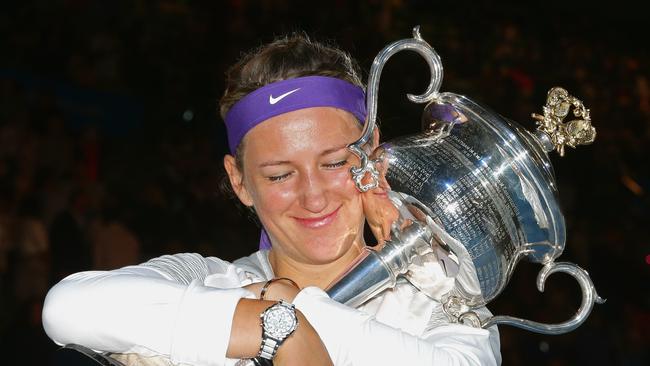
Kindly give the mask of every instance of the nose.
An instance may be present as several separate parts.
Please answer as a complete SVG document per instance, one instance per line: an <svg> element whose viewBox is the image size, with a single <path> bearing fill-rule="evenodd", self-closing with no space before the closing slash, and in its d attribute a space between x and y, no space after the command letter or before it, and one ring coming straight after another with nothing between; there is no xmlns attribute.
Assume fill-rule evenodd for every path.
<svg viewBox="0 0 650 366"><path fill-rule="evenodd" d="M327 189L327 180L317 171L313 171L303 174L301 181L301 194L300 203L303 208L313 213L320 213L328 206Z"/></svg>

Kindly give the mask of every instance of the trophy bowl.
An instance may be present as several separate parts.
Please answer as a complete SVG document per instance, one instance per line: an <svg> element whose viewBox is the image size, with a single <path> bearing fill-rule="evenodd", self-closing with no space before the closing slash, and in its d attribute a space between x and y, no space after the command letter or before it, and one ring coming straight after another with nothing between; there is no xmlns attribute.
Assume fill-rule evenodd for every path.
<svg viewBox="0 0 650 366"><path fill-rule="evenodd" d="M484 304L495 298L504 288L517 261L523 258L546 265L561 254L565 245L565 224L558 203L555 179L548 157L532 135L512 122L506 120L464 97L450 93L444 93L426 107L423 116L424 132L395 139L380 146L375 161L381 165L390 190L411 196L419 201L423 210L450 235L461 243L470 257L475 268L482 298L473 301Z"/></svg>
<svg viewBox="0 0 650 366"><path fill-rule="evenodd" d="M400 216L392 226L390 239L376 248L369 248L327 291L333 299L355 306L361 304L385 289L394 286L398 277L402 277L429 296L441 303L451 321L486 327L496 324L509 324L540 333L557 334L571 331L585 321L595 302L601 302L586 271L571 263L554 261L563 253L566 241L565 221L560 208L555 176L547 153L555 149L563 156L565 147L591 143L595 137L588 110L565 90L557 87L550 90L542 115L533 114L538 126L537 131L531 132L466 97L452 93L438 93L443 74L440 58L420 36L416 27L413 39L401 40L386 47L376 58L370 73L368 89L368 118L361 138L349 147L361 160L361 165L351 170L357 186L363 192L383 186ZM517 264L522 259L543 265L536 286L542 292L546 278L553 272L565 272L577 279L583 292L582 306L574 318L559 324L546 324L505 316L496 316L486 320L479 319L471 309L487 304L504 290ZM405 49L419 52L430 65L432 80L424 95L408 95L413 102L427 103L421 119L422 132L397 138L382 144L369 157L363 148L374 131L379 73L390 55ZM442 267L444 276L455 279L453 289L444 293L432 291L428 284L435 280L425 269L431 262ZM562 122L572 111L575 119L567 123Z"/></svg>

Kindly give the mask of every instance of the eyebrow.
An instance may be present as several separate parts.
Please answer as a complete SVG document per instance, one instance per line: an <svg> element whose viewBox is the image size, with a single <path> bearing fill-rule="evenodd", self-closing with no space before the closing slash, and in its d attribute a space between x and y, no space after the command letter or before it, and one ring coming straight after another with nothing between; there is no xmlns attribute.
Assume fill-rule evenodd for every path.
<svg viewBox="0 0 650 366"><path fill-rule="evenodd" d="M279 165L290 164L290 161L268 161L260 164L259 165L260 169L261 168L269 166L274 166Z"/></svg>
<svg viewBox="0 0 650 366"><path fill-rule="evenodd" d="M348 144L343 144L323 151L320 155L320 156L324 156L338 151L348 146Z"/></svg>
<svg viewBox="0 0 650 366"><path fill-rule="evenodd" d="M279 165L290 164L291 162L287 160L274 160L272 161L267 161L260 164L259 165L260 168L271 166L275 166ZM320 153L320 156L324 156L338 151L342 149L347 148L348 144L344 144L339 146L338 146L328 149L327 149Z"/></svg>

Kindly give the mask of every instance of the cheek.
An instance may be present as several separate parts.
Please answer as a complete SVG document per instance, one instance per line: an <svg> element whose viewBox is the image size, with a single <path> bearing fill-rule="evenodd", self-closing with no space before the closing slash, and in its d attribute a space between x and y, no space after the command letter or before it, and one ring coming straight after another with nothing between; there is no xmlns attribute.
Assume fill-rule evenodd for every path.
<svg viewBox="0 0 650 366"><path fill-rule="evenodd" d="M297 198L296 189L288 184L281 184L277 185L269 185L264 187L260 187L255 191L254 198L254 205L259 211L275 212L282 211L288 208Z"/></svg>
<svg viewBox="0 0 650 366"><path fill-rule="evenodd" d="M340 171L336 171L331 173L330 180L330 187L331 191L338 195L347 200L358 201L359 205L361 204L361 197L360 193L357 189L355 184L348 169L341 169Z"/></svg>
<svg viewBox="0 0 650 366"><path fill-rule="evenodd" d="M326 180L328 188L333 188L344 189L348 183L352 183L351 175L348 169L344 168L340 168L335 170L326 170L322 172L322 178Z"/></svg>

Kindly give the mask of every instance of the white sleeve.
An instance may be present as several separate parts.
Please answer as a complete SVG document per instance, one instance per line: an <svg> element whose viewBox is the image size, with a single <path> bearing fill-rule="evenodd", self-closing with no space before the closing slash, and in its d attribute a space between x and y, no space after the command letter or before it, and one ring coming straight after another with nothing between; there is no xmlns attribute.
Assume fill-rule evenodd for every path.
<svg viewBox="0 0 650 366"><path fill-rule="evenodd" d="M330 299L325 292L315 287L309 287L302 290L294 300L294 304L306 317L322 339L335 365L484 365L498 365L499 355L495 355L490 343L490 334L488 330L474 328L462 325L449 325L438 327L422 338L411 335L405 332L376 321L373 316L338 303Z"/></svg>
<svg viewBox="0 0 650 366"><path fill-rule="evenodd" d="M236 283L242 276L232 264L211 258L207 259L198 255L182 254L161 257L141 265L127 267L112 271L93 271L77 273L67 277L52 288L46 296L43 312L43 326L49 337L59 344L80 344L93 349L118 353L137 353L147 356L160 355L169 357L172 362L201 365L223 365L226 361L226 354L235 307L242 297L255 298L251 292L241 288L220 289L203 285L208 273L217 271L221 277L229 277L232 283Z"/></svg>

